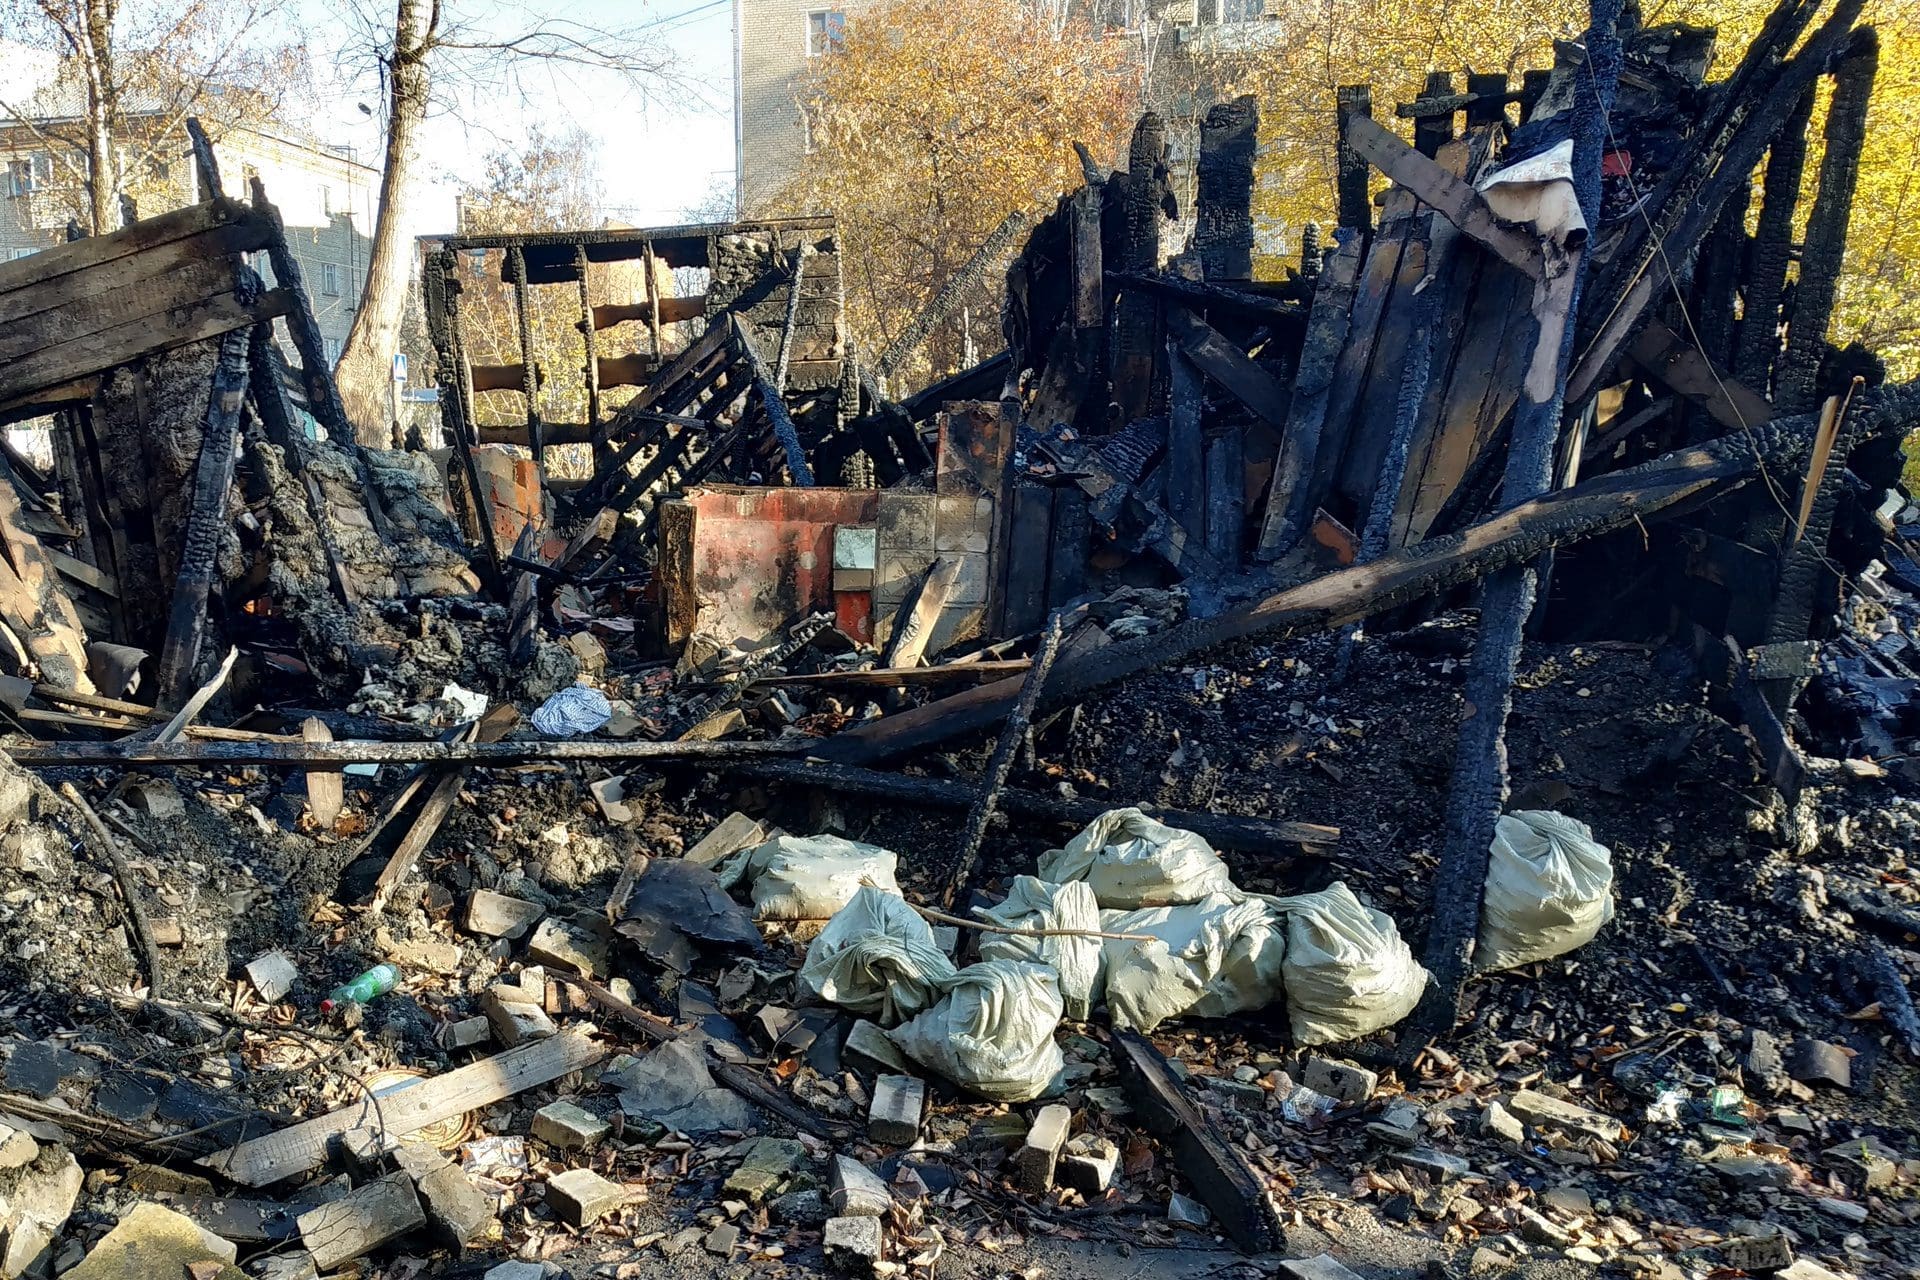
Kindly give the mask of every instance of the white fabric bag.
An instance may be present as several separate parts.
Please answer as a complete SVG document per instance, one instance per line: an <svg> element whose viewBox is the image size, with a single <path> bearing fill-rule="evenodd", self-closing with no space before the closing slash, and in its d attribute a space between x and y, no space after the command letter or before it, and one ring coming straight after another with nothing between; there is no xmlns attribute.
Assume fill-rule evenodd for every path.
<svg viewBox="0 0 1920 1280"><path fill-rule="evenodd" d="M992 960L970 966L956 974L943 1001L887 1034L893 1043L916 1062L981 1097L1002 1102L1027 1102L1045 1093L1064 1069L1064 1057L1052 1035L1064 1012L1056 975L1050 967L1007 960Z"/></svg>
<svg viewBox="0 0 1920 1280"><path fill-rule="evenodd" d="M1283 971L1292 1033L1297 1044L1310 1045L1357 1038L1400 1021L1417 1005L1430 976L1415 960L1390 917L1361 903L1342 881L1320 892L1293 897L1264 899L1287 916L1287 945Z"/></svg>
<svg viewBox="0 0 1920 1280"><path fill-rule="evenodd" d="M863 885L869 883L894 896L900 896L895 876L897 857L892 851L830 835L806 836L782 835L727 859L716 871L727 888L745 880L752 896L756 920L826 920L847 905Z"/></svg>
<svg viewBox="0 0 1920 1280"><path fill-rule="evenodd" d="M810 945L799 973L800 987L817 1000L826 1001L873 1019L882 1026L892 1026L932 1006L957 972L951 960L936 945L929 925L899 896L868 885L859 889L845 907L836 912Z"/></svg>
<svg viewBox="0 0 1920 1280"><path fill-rule="evenodd" d="M1213 893L1235 893L1227 866L1204 839L1194 833L1167 826L1146 816L1137 808L1121 808L1102 814L1062 849L1049 851L1038 860L1039 879L1057 883L1086 880L1102 909L1126 910L1197 902Z"/></svg>
<svg viewBox="0 0 1920 1280"><path fill-rule="evenodd" d="M1561 955L1589 942L1614 915L1610 849L1593 841L1591 829L1584 823L1552 810L1527 810L1503 815L1498 821L1491 851L1474 965L1481 971L1507 969Z"/></svg>
<svg viewBox="0 0 1920 1280"><path fill-rule="evenodd" d="M1087 936L1062 935L1037 937L983 932L978 951L983 960L1003 959L1049 965L1057 975L1065 1017L1082 1022L1089 1016L1101 973L1102 939L1093 935L1101 930L1101 913L1092 889L1082 881L1056 885L1030 876L1015 877L1005 901L979 913L985 920L1008 928L1086 930Z"/></svg>
<svg viewBox="0 0 1920 1280"><path fill-rule="evenodd" d="M1284 918L1265 899L1214 894L1195 904L1101 914L1101 928L1110 933L1153 934L1152 941L1108 940L1104 945L1104 998L1114 1026L1145 1032L1174 1016L1221 1017L1264 1007L1281 994L1286 943Z"/></svg>

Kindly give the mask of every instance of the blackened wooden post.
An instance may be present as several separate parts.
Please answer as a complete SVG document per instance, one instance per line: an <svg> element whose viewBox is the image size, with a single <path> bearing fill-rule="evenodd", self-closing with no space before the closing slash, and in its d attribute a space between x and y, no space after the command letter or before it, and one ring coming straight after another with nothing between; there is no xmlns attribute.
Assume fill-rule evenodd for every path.
<svg viewBox="0 0 1920 1280"><path fill-rule="evenodd" d="M584 246L575 246L575 269L577 273L580 317L577 323L583 339L584 359L584 376L587 398L586 418L594 448L595 467L602 462L609 451L607 442L598 430L601 410L597 347L597 340L589 289L589 265ZM658 375L657 362L652 374Z"/></svg>
<svg viewBox="0 0 1920 1280"><path fill-rule="evenodd" d="M1532 118L1533 113L1551 81L1552 71L1547 69L1528 69L1522 72L1522 96L1520 118L1523 123Z"/></svg>
<svg viewBox="0 0 1920 1280"><path fill-rule="evenodd" d="M1802 95L1793 115L1770 149L1762 192L1762 204L1755 231L1744 289L1744 304L1733 370L1736 379L1764 396L1768 390L1772 366L1780 351L1779 313L1793 250L1794 214L1799 201L1808 146L1807 134L1816 95L1811 87Z"/></svg>
<svg viewBox="0 0 1920 1280"><path fill-rule="evenodd" d="M1466 124L1470 128L1498 123L1506 119L1505 97L1508 92L1508 77L1505 72L1487 73L1471 73L1467 74L1467 93L1474 99L1466 109Z"/></svg>
<svg viewBox="0 0 1920 1280"><path fill-rule="evenodd" d="M646 299L648 307L648 319L650 346L657 373L662 359L662 333L660 313L660 292L657 277L657 260L652 240L647 240L643 247L643 259L646 278ZM709 261L712 261L711 238L709 244Z"/></svg>
<svg viewBox="0 0 1920 1280"><path fill-rule="evenodd" d="M1425 963L1432 976L1399 1049L1406 1062L1453 1027L1472 962L1494 828L1508 794L1505 730L1524 629L1532 609L1538 579L1531 561L1493 573L1482 590L1480 626L1463 692L1465 702L1445 810L1445 837L1434 887ZM1577 252L1562 269L1571 277L1536 292L1534 349L1516 411L1501 491L1509 508L1546 492L1560 432L1585 255ZM1590 0L1586 75L1578 77L1572 113L1574 187L1588 225L1598 225L1601 157L1622 63L1617 24L1622 0Z"/></svg>
<svg viewBox="0 0 1920 1280"><path fill-rule="evenodd" d="M335 442L351 448L358 440L340 399L299 264L287 245L283 220L277 208L269 201L259 176L251 178L252 205L255 211L268 219L271 233L266 247L277 287L291 294L294 300L284 318L301 363L308 411Z"/></svg>
<svg viewBox="0 0 1920 1280"><path fill-rule="evenodd" d="M1337 183L1338 225L1368 231L1372 227L1369 166L1366 161L1352 145L1348 138L1346 122L1349 117L1357 115L1372 118L1371 89L1366 85L1342 85L1336 91Z"/></svg>
<svg viewBox="0 0 1920 1280"><path fill-rule="evenodd" d="M527 270L522 249L516 244L507 251L507 274L512 285L522 369L522 389L526 403L526 422L529 446L536 466L544 472L544 432L538 402L538 369L535 359L527 290Z"/></svg>
<svg viewBox="0 0 1920 1280"><path fill-rule="evenodd" d="M1159 266L1160 235L1170 194L1166 164L1166 130L1160 117L1150 110L1141 116L1132 135L1126 184L1118 189L1122 205L1122 235L1107 268L1131 272L1151 272ZM1118 406L1122 427L1151 413L1162 349L1159 340L1161 304L1155 296L1139 290L1123 290L1115 307L1114 320L1109 336L1113 402Z"/></svg>
<svg viewBox="0 0 1920 1280"><path fill-rule="evenodd" d="M1775 398L1777 412L1785 414L1808 412L1818 403L1817 379L1833 310L1838 277L1842 266L1869 104L1878 64L1878 36L1873 27L1859 27L1834 74L1834 93L1829 106L1818 191L1808 222L1788 340Z"/></svg>
<svg viewBox="0 0 1920 1280"><path fill-rule="evenodd" d="M1255 97L1248 95L1211 107L1200 126L1200 148L1197 164L1193 251L1199 258L1206 281L1252 279L1254 235L1251 207L1259 114Z"/></svg>
<svg viewBox="0 0 1920 1280"><path fill-rule="evenodd" d="M1416 150L1430 159L1437 157L1439 150L1453 139L1453 115L1449 113L1416 118L1414 130L1414 145ZM1452 74L1435 70L1427 75L1422 96L1427 99L1448 98L1454 91Z"/></svg>
<svg viewBox="0 0 1920 1280"><path fill-rule="evenodd" d="M195 689L195 672L208 626L207 605L217 569L219 545L228 521L227 503L235 472L235 447L240 416L248 388L248 331L235 330L222 337L212 381L187 523L180 550L166 637L157 671L156 709L175 711Z"/></svg>
<svg viewBox="0 0 1920 1280"><path fill-rule="evenodd" d="M443 426L451 432L450 446L459 458L468 488L478 534L488 562L490 591L503 591L502 561L491 517L487 490L483 487L473 452L477 444L477 426L472 416L473 392L459 328L456 253L443 249L432 256L424 273L425 309L430 338L436 350Z"/></svg>
<svg viewBox="0 0 1920 1280"><path fill-rule="evenodd" d="M1204 447L1201 420L1204 403L1204 387L1200 372L1178 348L1178 342L1169 337L1170 394L1168 448L1166 479L1166 508L1171 519L1185 531L1188 540L1198 544L1205 539L1206 483Z"/></svg>

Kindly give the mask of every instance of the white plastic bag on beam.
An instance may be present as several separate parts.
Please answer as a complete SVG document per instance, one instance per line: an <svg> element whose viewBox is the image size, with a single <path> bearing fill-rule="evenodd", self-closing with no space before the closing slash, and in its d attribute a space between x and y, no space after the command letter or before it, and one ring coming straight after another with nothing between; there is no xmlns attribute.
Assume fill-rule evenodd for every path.
<svg viewBox="0 0 1920 1280"><path fill-rule="evenodd" d="M950 958L940 950L927 923L899 895L864 886L831 919L811 943L799 974L801 988L814 997L868 1017L883 1026L892 1026L931 1007L957 972Z"/></svg>
<svg viewBox="0 0 1920 1280"><path fill-rule="evenodd" d="M1342 881L1320 892L1293 897L1264 899L1287 918L1287 945L1283 971L1291 1027L1296 1043L1307 1045L1357 1038L1398 1022L1416 1006L1430 976L1415 960L1390 917L1361 903Z"/></svg>
<svg viewBox="0 0 1920 1280"><path fill-rule="evenodd" d="M1056 885L1030 876L1017 876L1004 902L979 913L985 920L1011 929L1088 930L1088 936L1059 935L1043 937L982 933L978 951L983 960L1003 959L1048 965L1055 970L1066 1017L1081 1022L1089 1016L1101 972L1102 940L1093 934L1101 930L1101 913L1092 889L1082 881Z"/></svg>
<svg viewBox="0 0 1920 1280"><path fill-rule="evenodd" d="M1052 1035L1064 1012L1056 974L1050 967L1009 960L992 960L970 966L955 975L946 997L937 1005L887 1034L894 1044L917 1063L986 1099L1013 1103L1029 1101L1047 1091L1064 1069L1064 1057Z"/></svg>
<svg viewBox="0 0 1920 1280"><path fill-rule="evenodd" d="M1052 850L1038 860L1039 879L1059 883L1086 880L1102 909L1127 910L1198 902L1212 893L1235 893L1226 865L1201 836L1160 823L1132 807L1109 811L1094 820L1063 849Z"/></svg>
<svg viewBox="0 0 1920 1280"><path fill-rule="evenodd" d="M1611 850L1595 841L1587 824L1554 811L1531 810L1509 813L1499 818L1491 849L1475 963L1481 971L1507 969L1561 955L1589 942L1613 916Z"/></svg>
<svg viewBox="0 0 1920 1280"><path fill-rule="evenodd" d="M715 872L727 888L743 881L749 886L756 920L827 920L848 904L863 885L870 884L893 896L900 896L895 874L897 855L882 848L830 835L804 836L782 835L727 859Z"/></svg>
<svg viewBox="0 0 1920 1280"><path fill-rule="evenodd" d="M1221 1017L1264 1007L1281 994L1286 943L1284 918L1265 899L1214 894L1194 904L1101 914L1101 928L1110 933L1153 934L1151 941L1108 940L1104 945L1104 998L1114 1026L1145 1032L1176 1016Z"/></svg>

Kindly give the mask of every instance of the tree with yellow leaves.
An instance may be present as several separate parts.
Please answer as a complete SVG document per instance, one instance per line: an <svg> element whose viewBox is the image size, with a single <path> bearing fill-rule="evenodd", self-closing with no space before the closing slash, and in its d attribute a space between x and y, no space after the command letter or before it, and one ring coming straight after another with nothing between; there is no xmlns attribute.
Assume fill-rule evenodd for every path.
<svg viewBox="0 0 1920 1280"><path fill-rule="evenodd" d="M1116 156L1140 105L1138 83L1126 41L1106 38L1078 20L1041 12L1020 0L884 0L849 14L839 47L819 63L805 100L810 146L797 179L778 201L784 209L835 213L845 255L847 315L853 338L868 360L884 349L1011 213L1040 214L1082 179L1072 143L1084 142L1097 157ZM998 348L1000 273L989 270L949 321L937 327L906 376L920 382L959 367L969 342L989 352Z"/></svg>

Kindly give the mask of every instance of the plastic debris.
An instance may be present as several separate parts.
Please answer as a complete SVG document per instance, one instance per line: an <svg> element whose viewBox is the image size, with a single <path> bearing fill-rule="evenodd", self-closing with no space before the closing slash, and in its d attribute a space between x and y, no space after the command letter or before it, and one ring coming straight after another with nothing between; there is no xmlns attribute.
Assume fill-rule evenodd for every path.
<svg viewBox="0 0 1920 1280"><path fill-rule="evenodd" d="M1047 1092L1064 1068L1064 1056L1052 1035L1064 1012L1056 973L1046 966L995 959L970 966L956 974L945 1000L889 1033L894 1044L922 1066L983 1097L1002 1102L1027 1102Z"/></svg>
<svg viewBox="0 0 1920 1280"><path fill-rule="evenodd" d="M1085 883L1052 884L1031 876L1017 876L1003 902L979 913L983 919L1008 928L1089 931L1085 936L1060 935L1039 937L992 933L982 934L978 952L983 960L1007 959L1048 965L1056 972L1066 1016L1077 1021L1086 1020L1097 997L1102 971L1102 940L1090 934L1102 930L1101 913L1092 889Z"/></svg>
<svg viewBox="0 0 1920 1280"><path fill-rule="evenodd" d="M898 898L899 894L895 873L897 855L885 849L828 835L806 837L783 835L734 856L715 870L728 888L743 881L749 886L757 920L827 920L845 907L865 884Z"/></svg>
<svg viewBox="0 0 1920 1280"><path fill-rule="evenodd" d="M1086 880L1103 910L1126 910L1197 902L1211 894L1235 892L1227 867L1210 845L1197 834L1169 827L1130 807L1103 813L1062 849L1052 850L1038 860L1039 879L1056 883Z"/></svg>
<svg viewBox="0 0 1920 1280"><path fill-rule="evenodd" d="M379 964L364 972L351 981L333 989L320 1004L320 1009L324 1013L346 1004L364 1004L381 995L391 992L398 985L399 973L396 967L390 964Z"/></svg>
<svg viewBox="0 0 1920 1280"><path fill-rule="evenodd" d="M1287 914L1288 940L1283 972L1291 1029L1298 1044L1318 1044L1360 1037L1399 1021L1414 1009L1428 982L1428 973L1416 962L1390 917L1361 903L1344 882L1336 882L1323 892L1288 898L1266 899Z"/></svg>
<svg viewBox="0 0 1920 1280"><path fill-rule="evenodd" d="M1511 968L1564 954L1590 941L1613 916L1611 855L1608 848L1594 841L1589 826L1553 810L1525 810L1504 815L1498 821L1492 845L1475 964L1486 971Z"/></svg>
<svg viewBox="0 0 1920 1280"><path fill-rule="evenodd" d="M1125 912L1102 912L1100 927L1107 932L1153 934L1152 942L1107 941L1103 944L1105 1000L1115 1025L1145 1032L1176 1016L1220 1017L1261 1008L1281 994L1286 943L1285 920L1266 900L1215 894L1193 904Z"/></svg>
<svg viewBox="0 0 1920 1280"><path fill-rule="evenodd" d="M556 691L531 714L531 723L537 732L554 737L574 737L597 731L612 718L612 708L607 698L599 690L583 685L571 685Z"/></svg>
<svg viewBox="0 0 1920 1280"><path fill-rule="evenodd" d="M958 972L949 957L938 948L928 924L896 894L865 885L831 919L809 947L799 975L800 986L813 996L874 1019L890 1027L931 1007Z"/></svg>

